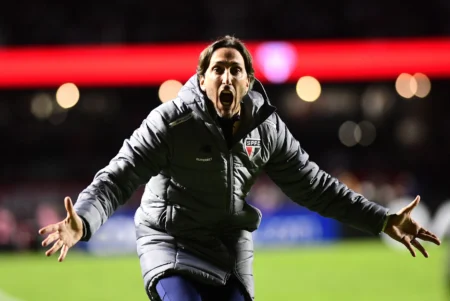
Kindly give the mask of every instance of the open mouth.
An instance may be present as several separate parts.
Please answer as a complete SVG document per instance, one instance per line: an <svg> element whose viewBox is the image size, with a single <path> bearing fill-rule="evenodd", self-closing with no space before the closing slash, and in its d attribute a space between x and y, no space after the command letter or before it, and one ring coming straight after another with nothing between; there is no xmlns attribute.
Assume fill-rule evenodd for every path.
<svg viewBox="0 0 450 301"><path fill-rule="evenodd" d="M225 90L221 92L219 96L220 101L223 106L231 106L234 97L232 92L228 90Z"/></svg>

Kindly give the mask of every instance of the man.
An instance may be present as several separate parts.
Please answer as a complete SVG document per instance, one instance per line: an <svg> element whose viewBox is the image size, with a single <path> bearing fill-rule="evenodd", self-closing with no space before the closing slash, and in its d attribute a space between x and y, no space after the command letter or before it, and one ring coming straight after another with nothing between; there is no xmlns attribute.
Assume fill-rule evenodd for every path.
<svg viewBox="0 0 450 301"><path fill-rule="evenodd" d="M154 109L128 140L108 166L98 172L91 185L81 193L74 207L69 197L65 199L67 219L39 230L41 234L51 233L43 242L44 246L56 242L45 254L49 256L61 249L60 261L64 260L69 249L80 240L88 240L120 205L125 203L138 186L147 183L140 207L135 216L137 247L147 294L151 300L191 301L206 300L254 300L254 293L252 265L253 257L252 231L258 228L261 218L261 212L244 201L258 174L264 170L271 178L293 201L314 211L373 234L379 234L382 230L394 239L403 243L415 257L414 245L425 257L429 256L416 238L440 244L438 238L411 219L410 214L419 201L419 197L397 214L387 215L388 210L355 193L320 169L309 157L289 131L270 103L261 84L255 80L251 56L243 44L234 37L227 36L209 45L200 55L197 72L182 88L177 98Z"/></svg>

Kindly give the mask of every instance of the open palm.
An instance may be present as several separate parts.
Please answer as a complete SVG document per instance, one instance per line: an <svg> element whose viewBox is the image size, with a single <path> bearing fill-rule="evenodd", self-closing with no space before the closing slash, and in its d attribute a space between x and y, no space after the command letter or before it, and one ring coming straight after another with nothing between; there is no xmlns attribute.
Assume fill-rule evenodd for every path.
<svg viewBox="0 0 450 301"><path fill-rule="evenodd" d="M60 249L61 249L60 255L58 259L60 262L64 260L70 248L74 246L82 237L83 233L83 224L81 219L75 211L70 197L66 197L64 201L67 213L67 217L60 222L49 225L39 230L39 234L44 235L49 234L42 243L42 246L47 246L54 242L53 246L44 253L49 257Z"/></svg>
<svg viewBox="0 0 450 301"><path fill-rule="evenodd" d="M425 241L434 242L436 245L440 245L440 241L436 235L421 227L416 221L411 218L411 214L413 210L420 202L420 196L416 196L415 200L395 214L390 215L384 232L395 240L403 244L410 252L414 258L416 255L413 246L419 250L427 259L429 255L425 249L417 239L421 239Z"/></svg>

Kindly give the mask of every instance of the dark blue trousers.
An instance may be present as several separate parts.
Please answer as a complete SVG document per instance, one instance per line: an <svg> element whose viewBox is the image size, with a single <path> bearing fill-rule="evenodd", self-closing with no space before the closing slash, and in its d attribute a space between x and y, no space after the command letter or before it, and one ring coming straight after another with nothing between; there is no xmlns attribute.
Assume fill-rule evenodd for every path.
<svg viewBox="0 0 450 301"><path fill-rule="evenodd" d="M177 275L173 275L160 279L157 284L156 289L162 301L245 301L244 291L239 282L233 278L230 279L225 286L216 286L208 285L196 282L193 281L184 276Z"/></svg>

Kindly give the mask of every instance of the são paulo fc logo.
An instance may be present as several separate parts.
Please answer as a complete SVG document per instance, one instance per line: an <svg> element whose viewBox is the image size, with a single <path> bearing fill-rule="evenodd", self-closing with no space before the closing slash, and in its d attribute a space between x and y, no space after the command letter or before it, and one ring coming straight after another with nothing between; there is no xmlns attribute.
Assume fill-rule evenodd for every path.
<svg viewBox="0 0 450 301"><path fill-rule="evenodd" d="M245 143L245 147L247 154L251 161L260 151L261 149L261 140L259 139L250 138L246 138L244 142Z"/></svg>

